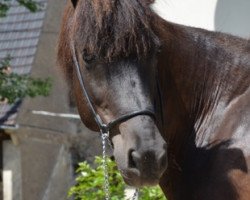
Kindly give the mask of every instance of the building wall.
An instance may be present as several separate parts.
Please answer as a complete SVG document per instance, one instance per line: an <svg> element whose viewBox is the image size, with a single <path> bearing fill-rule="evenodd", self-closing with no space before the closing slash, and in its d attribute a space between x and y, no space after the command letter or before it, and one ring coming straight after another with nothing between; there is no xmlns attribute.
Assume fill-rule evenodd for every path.
<svg viewBox="0 0 250 200"><path fill-rule="evenodd" d="M53 87L51 93L48 97L37 97L33 99L26 98L23 103L18 114L17 122L20 127L15 131L10 131L12 142L4 142L4 187L4 200L60 200L67 199L67 194L68 190L74 183L74 162L91 158L100 153L101 145L100 139L98 134L91 132L83 126L80 120L76 119L69 119L38 115L34 115L31 111L39 110L57 113L72 113L74 109L70 106L69 99L69 92L67 86L60 70L56 64L56 49L62 14L65 2L61 0L48 0L46 15L32 69L31 76L45 78L50 77L53 82ZM89 140L93 144L89 147Z"/></svg>
<svg viewBox="0 0 250 200"><path fill-rule="evenodd" d="M250 0L157 0L153 7L163 18L176 23L188 25L196 27L204 28L209 30L218 31L229 33L246 38L250 38L250 11Z"/></svg>

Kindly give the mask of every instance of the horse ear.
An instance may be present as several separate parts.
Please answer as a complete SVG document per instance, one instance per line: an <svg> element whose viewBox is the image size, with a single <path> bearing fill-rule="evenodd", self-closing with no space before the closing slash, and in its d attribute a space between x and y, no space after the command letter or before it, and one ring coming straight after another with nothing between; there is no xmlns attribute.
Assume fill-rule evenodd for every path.
<svg viewBox="0 0 250 200"><path fill-rule="evenodd" d="M78 0L71 0L72 3L74 8L77 6Z"/></svg>

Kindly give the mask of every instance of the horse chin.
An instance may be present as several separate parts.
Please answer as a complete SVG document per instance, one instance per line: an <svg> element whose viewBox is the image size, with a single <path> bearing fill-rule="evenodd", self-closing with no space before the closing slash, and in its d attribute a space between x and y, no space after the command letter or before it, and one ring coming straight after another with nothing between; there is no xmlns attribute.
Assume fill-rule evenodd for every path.
<svg viewBox="0 0 250 200"><path fill-rule="evenodd" d="M122 173L123 178L126 184L133 187L140 188L146 186L154 186L159 184L159 179L157 178L144 178L139 176L135 176L135 174L134 174L131 176Z"/></svg>
<svg viewBox="0 0 250 200"><path fill-rule="evenodd" d="M136 169L131 169L124 171L125 170L120 170L123 178L126 184L130 186L138 188L146 186L154 186L158 184L159 184L159 178L157 177L153 177L149 178L149 176L145 177L142 177L140 171Z"/></svg>

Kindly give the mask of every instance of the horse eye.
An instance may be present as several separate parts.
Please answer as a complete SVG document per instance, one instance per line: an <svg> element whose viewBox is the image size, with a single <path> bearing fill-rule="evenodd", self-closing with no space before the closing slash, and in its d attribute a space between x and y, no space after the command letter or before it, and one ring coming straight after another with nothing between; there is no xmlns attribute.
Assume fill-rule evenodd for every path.
<svg viewBox="0 0 250 200"><path fill-rule="evenodd" d="M91 54L87 53L87 50L83 50L83 52L82 57L84 61L88 64L94 63L93 62L96 60L96 56Z"/></svg>

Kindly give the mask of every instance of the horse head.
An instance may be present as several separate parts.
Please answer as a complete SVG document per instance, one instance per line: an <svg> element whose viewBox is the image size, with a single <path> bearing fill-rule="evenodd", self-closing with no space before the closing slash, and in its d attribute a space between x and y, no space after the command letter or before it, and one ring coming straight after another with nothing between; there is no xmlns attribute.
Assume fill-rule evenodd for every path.
<svg viewBox="0 0 250 200"><path fill-rule="evenodd" d="M143 112L139 114L121 121L110 128L110 136L114 149L114 157L125 181L129 184L138 187L146 185L154 185L158 183L160 178L167 166L167 147L166 143L161 135L160 103L161 99L157 85L157 73L156 69L157 59L157 54L160 47L160 43L159 39L151 28L153 21L152 13L148 5L149 1L136 0L122 1L81 0L76 1L68 2L65 13L60 38L58 56L59 63L65 70L67 76L71 83L76 99L78 109L83 123L89 128L98 132L99 128L94 119L93 113L90 108L90 104L101 119L106 124L136 111L141 111L150 110L153 115ZM75 65L79 65L79 69L86 94L84 95L81 89L81 85L76 70Z"/></svg>

